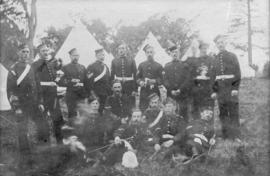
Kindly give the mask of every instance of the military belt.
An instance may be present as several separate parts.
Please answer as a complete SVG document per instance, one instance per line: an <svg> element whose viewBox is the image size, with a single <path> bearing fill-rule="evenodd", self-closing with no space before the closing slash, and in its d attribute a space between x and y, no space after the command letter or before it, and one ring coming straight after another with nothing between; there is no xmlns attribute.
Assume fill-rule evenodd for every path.
<svg viewBox="0 0 270 176"><path fill-rule="evenodd" d="M40 85L43 86L56 86L56 83L52 81L50 82L40 82Z"/></svg>
<svg viewBox="0 0 270 176"><path fill-rule="evenodd" d="M218 75L217 77L216 75L216 80L221 80L230 79L234 78L234 75Z"/></svg>
<svg viewBox="0 0 270 176"><path fill-rule="evenodd" d="M121 81L131 81L135 79L132 77L119 77L115 76L115 79Z"/></svg>

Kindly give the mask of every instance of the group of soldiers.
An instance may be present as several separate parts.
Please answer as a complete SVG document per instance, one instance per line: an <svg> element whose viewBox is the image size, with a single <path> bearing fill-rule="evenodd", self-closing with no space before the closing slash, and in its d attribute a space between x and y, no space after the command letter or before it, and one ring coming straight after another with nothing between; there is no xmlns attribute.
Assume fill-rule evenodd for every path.
<svg viewBox="0 0 270 176"><path fill-rule="evenodd" d="M58 144L66 143L72 135L80 136L85 146L103 145L112 140L115 145L104 152L108 158L115 159L119 156L119 149L113 147L123 144L127 148L134 150L133 146L143 146L141 138L147 138L147 141L153 145L155 150L159 151L163 146L172 148L168 154L175 154L175 151L183 151L187 155L192 157L202 152L204 147L214 143L215 132L213 128L213 113L215 101L217 99L220 114L219 115L222 127L222 138L240 141L238 92L241 78L240 68L236 55L226 50L226 37L220 34L214 40L219 51L218 55L208 56L208 44L201 41L199 45L200 57L190 57L185 61L180 60L180 52L177 46L167 48L172 60L164 66L155 61L155 50L149 43L143 49L148 59L136 66L135 60L129 57L127 44L120 44L118 48L118 56L112 60L111 69L104 63L105 55L103 48L95 50L96 60L86 68L78 62L80 55L76 47L69 51L71 62L63 67L61 60L54 59L50 54L50 48L43 43L38 47L40 59L31 63L29 47L25 44L21 45L18 50L19 60L11 67L8 75L7 88L8 97L17 118L18 130L19 148L22 155L30 153L30 148L27 135L27 126L28 118L32 119L37 127L37 143L46 144L50 141L50 131L54 135ZM64 120L60 106L58 91L58 87L66 87L65 100L68 110L68 120ZM82 107L78 106L83 102L88 104L91 111L88 116L81 112ZM191 116L188 110L190 103L192 108ZM48 124L48 117L52 120L52 125ZM103 163L112 162L103 158ZM133 139L127 143L125 139ZM86 149L81 146L82 151Z"/></svg>

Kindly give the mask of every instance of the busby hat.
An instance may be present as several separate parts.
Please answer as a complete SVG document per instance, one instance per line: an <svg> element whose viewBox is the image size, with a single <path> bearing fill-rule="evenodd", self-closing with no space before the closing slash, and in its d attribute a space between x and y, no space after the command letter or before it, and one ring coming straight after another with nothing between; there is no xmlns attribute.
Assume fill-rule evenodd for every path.
<svg viewBox="0 0 270 176"><path fill-rule="evenodd" d="M19 45L18 48L20 50L27 48L29 48L29 46L25 43L23 43Z"/></svg>

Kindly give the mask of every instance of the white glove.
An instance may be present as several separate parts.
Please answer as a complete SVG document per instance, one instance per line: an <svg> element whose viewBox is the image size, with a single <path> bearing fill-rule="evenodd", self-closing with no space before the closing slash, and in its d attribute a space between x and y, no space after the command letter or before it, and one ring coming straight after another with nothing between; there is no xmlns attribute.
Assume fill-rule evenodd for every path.
<svg viewBox="0 0 270 176"><path fill-rule="evenodd" d="M16 109L15 112L15 114L20 115L22 114L22 110L20 109Z"/></svg>
<svg viewBox="0 0 270 176"><path fill-rule="evenodd" d="M232 90L231 95L232 96L237 96L238 95L238 91L236 90Z"/></svg>
<svg viewBox="0 0 270 176"><path fill-rule="evenodd" d="M41 104L39 104L38 107L41 112L44 112L45 109L43 105Z"/></svg>
<svg viewBox="0 0 270 176"><path fill-rule="evenodd" d="M162 147L158 144L155 144L154 147L155 151L159 151L161 148Z"/></svg>
<svg viewBox="0 0 270 176"><path fill-rule="evenodd" d="M140 87L144 87L145 86L145 82L144 81L140 81L139 83Z"/></svg>
<svg viewBox="0 0 270 176"><path fill-rule="evenodd" d="M165 147L168 148L172 146L174 142L173 140L170 140L163 143L164 148Z"/></svg>
<svg viewBox="0 0 270 176"><path fill-rule="evenodd" d="M211 138L209 142L210 145L214 145L216 142L214 138Z"/></svg>
<svg viewBox="0 0 270 176"><path fill-rule="evenodd" d="M117 145L121 143L121 140L119 136L117 136L116 138L115 136L114 143Z"/></svg>
<svg viewBox="0 0 270 176"><path fill-rule="evenodd" d="M217 93L212 93L211 96L212 99L216 99L217 97Z"/></svg>
<svg viewBox="0 0 270 176"><path fill-rule="evenodd" d="M76 87L83 87L84 85L85 84L79 82L74 85Z"/></svg>
<svg viewBox="0 0 270 176"><path fill-rule="evenodd" d="M169 134L165 134L161 136L163 137L161 138L170 138L171 139L175 137Z"/></svg>

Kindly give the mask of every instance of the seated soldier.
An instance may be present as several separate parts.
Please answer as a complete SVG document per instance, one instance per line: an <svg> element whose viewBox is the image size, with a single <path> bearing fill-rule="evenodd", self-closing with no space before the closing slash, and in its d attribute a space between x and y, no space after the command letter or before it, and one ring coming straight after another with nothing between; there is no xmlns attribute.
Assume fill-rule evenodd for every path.
<svg viewBox="0 0 270 176"><path fill-rule="evenodd" d="M133 107L135 102L134 97L128 96L127 95L122 93L122 85L120 81L118 80L114 80L112 84L112 87L113 95L112 95L108 97L107 98L104 111L109 111L109 112L104 112L108 114L110 111L112 113L113 120L114 122L113 126L113 130L116 130L121 124L126 123L126 122L131 115L132 111L132 107Z"/></svg>
<svg viewBox="0 0 270 176"><path fill-rule="evenodd" d="M145 110L144 115L146 119L146 123L151 126L154 125L151 123L153 123L155 119L157 119L158 116L162 116L161 106L161 102L159 96L155 93L151 94L148 98L149 102L149 105L147 109Z"/></svg>
<svg viewBox="0 0 270 176"><path fill-rule="evenodd" d="M61 129L63 130L64 138L63 143L65 144L69 144L69 141L76 141L81 142L83 146L80 148L86 148L83 150L86 157L86 158L90 159L90 158L94 160L100 157L101 153L99 152L102 152L98 150L95 152L89 152L97 149L107 144L108 142L106 138L106 134L111 127L109 127L110 123L109 122L107 123L108 119L107 119L99 113L99 101L97 97L95 97L91 96L88 100L88 104L80 104L78 110L80 115L76 117L75 121L74 122L74 128L68 127L69 126L65 126Z"/></svg>
<svg viewBox="0 0 270 176"><path fill-rule="evenodd" d="M137 151L141 151L143 148L148 136L147 133L147 125L143 116L142 115L141 110L137 109L133 111L132 116L128 123L127 124L123 124L115 131L114 136L114 145L113 145L106 151L104 155L105 157L103 161L104 164L109 165L113 165L122 161L122 165L126 167L136 167L137 163L136 155ZM129 156L131 151L132 153L133 151L131 158L135 159L133 163L124 163L126 162L124 158L128 151Z"/></svg>
<svg viewBox="0 0 270 176"><path fill-rule="evenodd" d="M204 153L208 150L210 146L215 144L214 133L214 128L212 122L212 116L213 112L212 110L208 108L203 108L205 109L200 112L201 119L197 119L190 122L186 128L185 137L185 154L190 158L183 162L187 163L198 156Z"/></svg>
<svg viewBox="0 0 270 176"><path fill-rule="evenodd" d="M160 119L155 126L152 127L151 131L153 132L154 136L155 146L154 144L155 151L158 151L163 147L168 149L165 155L165 158L170 157L171 157L175 150L180 148L182 147L181 143L184 136L184 132L185 130L186 124L183 118L177 114L176 113L176 105L177 107L176 101L175 101L170 98L168 98L165 103L164 112L163 116Z"/></svg>

